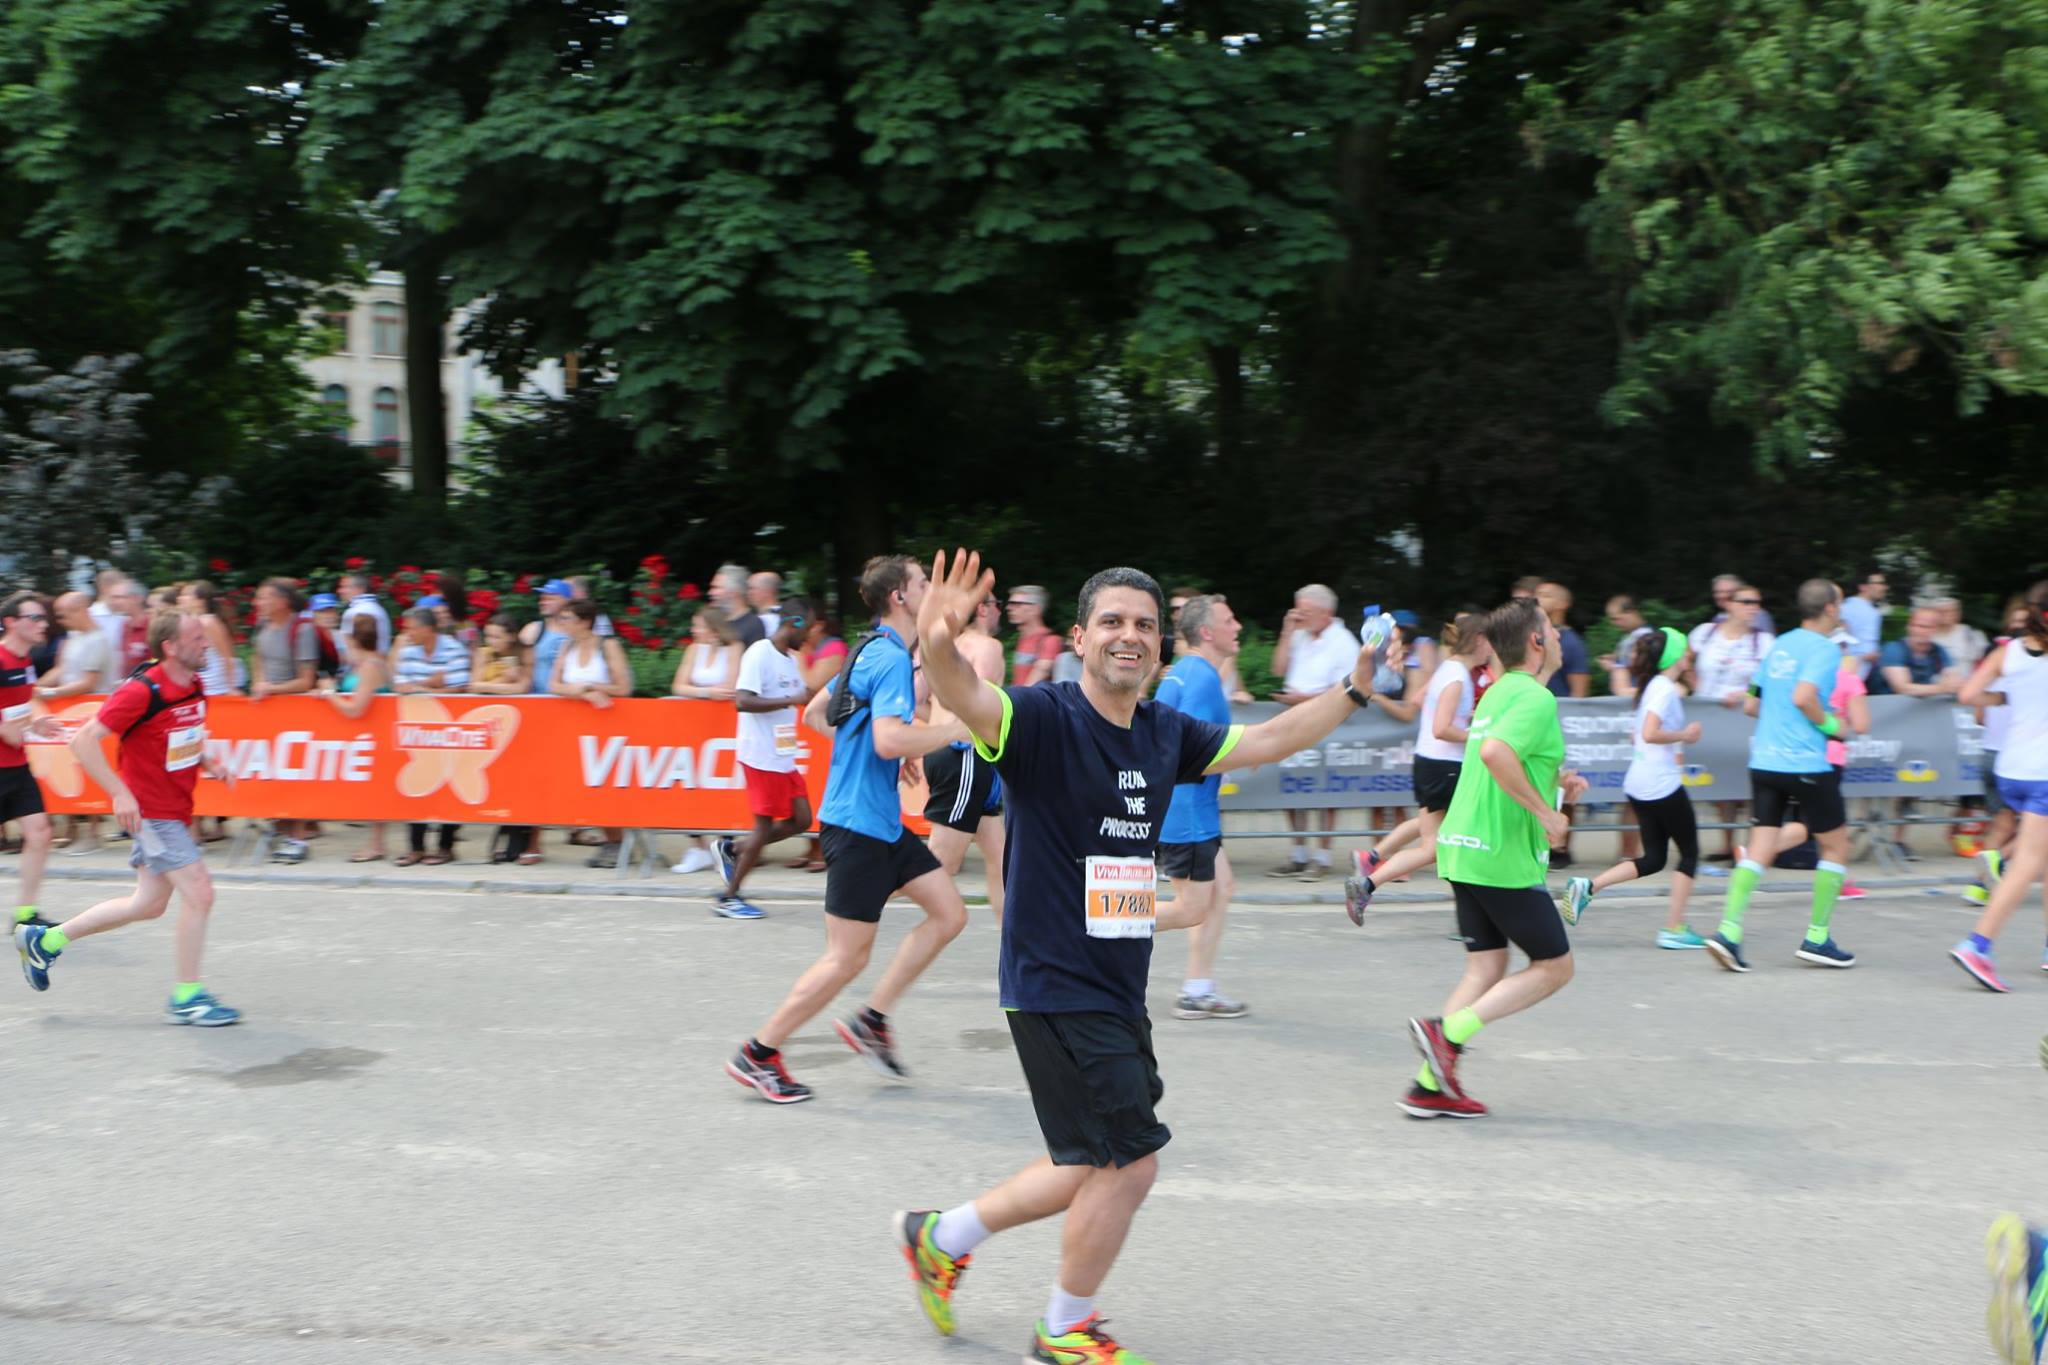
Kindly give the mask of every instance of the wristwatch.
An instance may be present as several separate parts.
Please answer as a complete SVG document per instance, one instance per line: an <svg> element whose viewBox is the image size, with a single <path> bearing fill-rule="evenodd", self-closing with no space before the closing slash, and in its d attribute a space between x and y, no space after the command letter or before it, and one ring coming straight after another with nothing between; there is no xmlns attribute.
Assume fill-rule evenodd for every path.
<svg viewBox="0 0 2048 1365"><path fill-rule="evenodd" d="M1350 677L1346 677L1343 688L1345 694L1358 708L1364 708L1368 706L1370 701L1370 694L1362 693L1356 688L1355 681Z"/></svg>

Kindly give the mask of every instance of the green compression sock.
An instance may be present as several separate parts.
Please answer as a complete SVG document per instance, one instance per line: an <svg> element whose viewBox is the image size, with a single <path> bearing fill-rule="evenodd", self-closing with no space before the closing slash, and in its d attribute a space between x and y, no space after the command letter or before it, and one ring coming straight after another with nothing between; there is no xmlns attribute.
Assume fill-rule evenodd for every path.
<svg viewBox="0 0 2048 1365"><path fill-rule="evenodd" d="M203 984L195 981L190 983L176 983L172 998L172 1004L180 1006L185 1005L193 999L204 992Z"/></svg>
<svg viewBox="0 0 2048 1365"><path fill-rule="evenodd" d="M1436 1092L1440 1089L1432 1074L1428 1065L1424 1064L1420 1068L1416 1080L1416 1084L1425 1091Z"/></svg>
<svg viewBox="0 0 2048 1365"><path fill-rule="evenodd" d="M1451 1015L1444 1020L1443 1029L1446 1038L1455 1046L1462 1046L1483 1029L1483 1021L1468 1007Z"/></svg>
<svg viewBox="0 0 2048 1365"><path fill-rule="evenodd" d="M35 917L37 913L37 907L33 905L19 905L14 913L14 920L16 924L24 923Z"/></svg>
<svg viewBox="0 0 2048 1365"><path fill-rule="evenodd" d="M1817 864L1813 886L1811 921L1805 939L1810 943L1818 944L1826 942L1830 936L1829 926L1834 905L1846 881L1846 868L1836 863L1822 861Z"/></svg>
<svg viewBox="0 0 2048 1365"><path fill-rule="evenodd" d="M43 931L38 945L43 952L53 955L62 951L68 946L69 940L60 929L53 927Z"/></svg>
<svg viewBox="0 0 2048 1365"><path fill-rule="evenodd" d="M1746 859L1737 864L1731 875L1719 933L1730 942L1740 944L1742 937L1742 918L1752 894L1762 877L1764 870L1761 864Z"/></svg>

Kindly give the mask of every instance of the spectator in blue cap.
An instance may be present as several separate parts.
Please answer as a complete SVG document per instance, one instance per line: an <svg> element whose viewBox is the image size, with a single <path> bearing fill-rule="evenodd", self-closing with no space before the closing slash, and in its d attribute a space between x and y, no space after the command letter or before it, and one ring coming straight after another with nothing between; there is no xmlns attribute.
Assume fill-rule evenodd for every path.
<svg viewBox="0 0 2048 1365"><path fill-rule="evenodd" d="M1424 686L1433 675L1439 658L1435 640L1423 634L1419 616L1411 610L1399 609L1390 613L1407 644L1404 671Z"/></svg>
<svg viewBox="0 0 2048 1365"><path fill-rule="evenodd" d="M519 642L528 652L530 666L527 674L531 690L537 694L548 695L556 661L569 639L556 620L574 594L572 585L565 579L549 578L537 588L539 618L526 624L519 633ZM505 830L505 849L523 866L543 861L539 828L512 825Z"/></svg>
<svg viewBox="0 0 2048 1365"><path fill-rule="evenodd" d="M335 659L345 665L350 656L350 649L341 627L342 605L338 596L331 593L316 593L310 599L308 605L309 614L317 625L333 643Z"/></svg>

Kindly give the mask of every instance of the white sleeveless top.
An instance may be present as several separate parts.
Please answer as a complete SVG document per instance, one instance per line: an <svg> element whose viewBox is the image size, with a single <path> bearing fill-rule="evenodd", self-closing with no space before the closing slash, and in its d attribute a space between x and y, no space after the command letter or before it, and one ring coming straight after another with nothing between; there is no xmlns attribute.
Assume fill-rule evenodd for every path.
<svg viewBox="0 0 2048 1365"><path fill-rule="evenodd" d="M693 644L689 679L692 686L705 688L727 686L729 656L727 651L738 647L726 645L700 646Z"/></svg>
<svg viewBox="0 0 2048 1365"><path fill-rule="evenodd" d="M1474 707L1474 688L1470 667L1456 659L1449 657L1440 663L1431 678L1423 699L1415 745L1416 755L1442 761L1462 762L1466 745L1437 739L1434 735L1434 720L1442 693L1447 687L1456 686L1461 688L1455 712L1455 725L1468 729Z"/></svg>
<svg viewBox="0 0 2048 1365"><path fill-rule="evenodd" d="M612 680L602 641L593 636L591 641L592 649L588 660L579 661L574 644L565 646L562 653L562 680L564 684L581 686L610 684Z"/></svg>
<svg viewBox="0 0 2048 1365"><path fill-rule="evenodd" d="M2048 781L2048 655L2031 654L2020 636L2004 646L1997 690L2005 696L2009 713L2003 745L1998 750L1994 773L1999 777L2030 781Z"/></svg>
<svg viewBox="0 0 2048 1365"><path fill-rule="evenodd" d="M203 662L199 672L199 679L206 693L210 695L217 695L231 691L235 686L234 677L229 660L215 647L209 643L206 648Z"/></svg>

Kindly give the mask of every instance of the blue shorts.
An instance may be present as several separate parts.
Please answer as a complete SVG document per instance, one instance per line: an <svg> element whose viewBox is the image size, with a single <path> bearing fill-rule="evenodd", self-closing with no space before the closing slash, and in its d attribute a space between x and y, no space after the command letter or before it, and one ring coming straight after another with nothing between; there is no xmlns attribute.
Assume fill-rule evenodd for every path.
<svg viewBox="0 0 2048 1365"><path fill-rule="evenodd" d="M2021 779L1999 776L1998 781L2000 794L2005 804L2017 814L2048 816L2048 780Z"/></svg>

